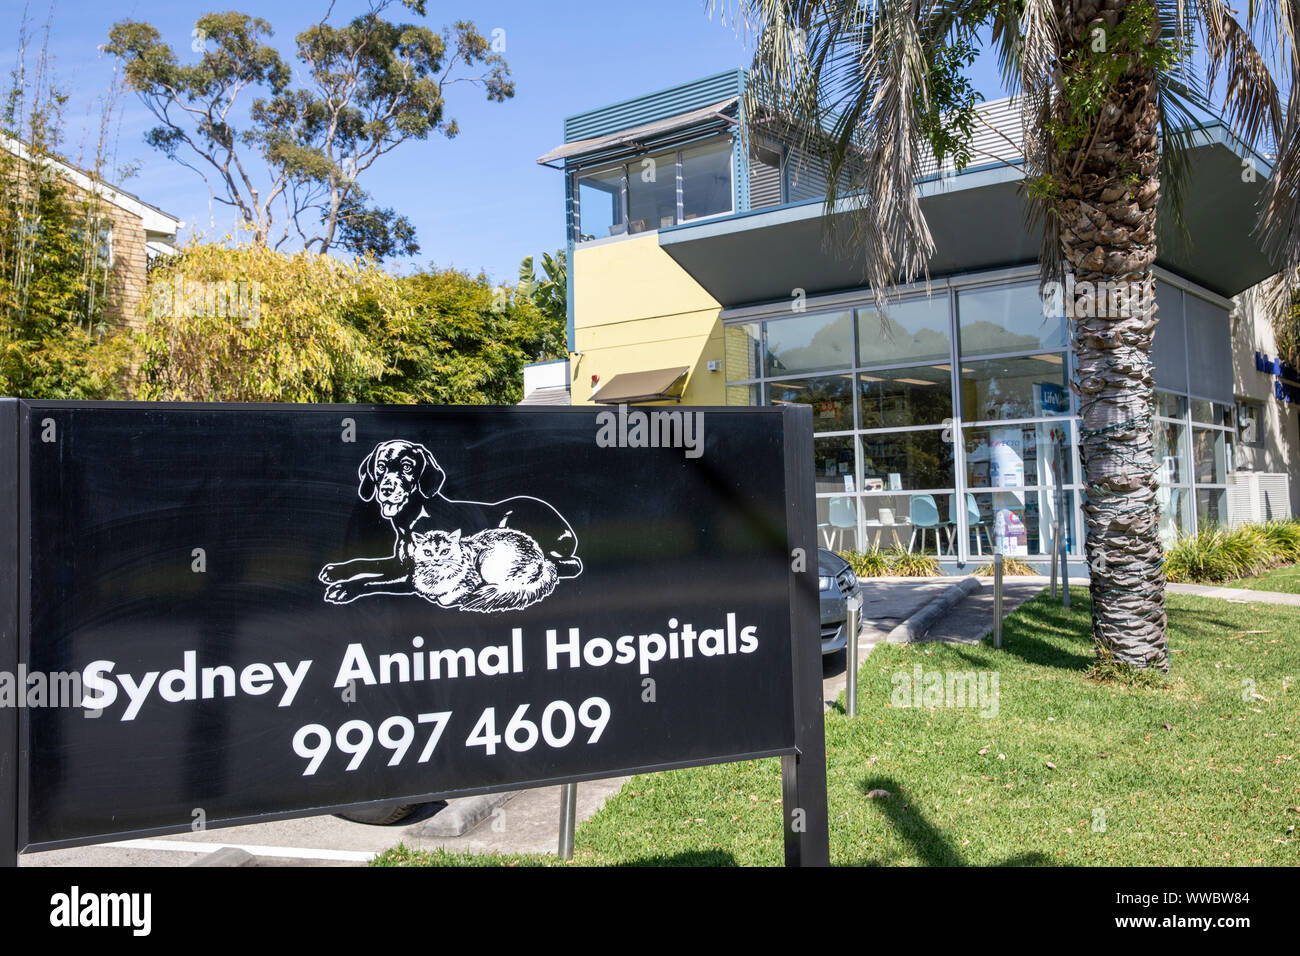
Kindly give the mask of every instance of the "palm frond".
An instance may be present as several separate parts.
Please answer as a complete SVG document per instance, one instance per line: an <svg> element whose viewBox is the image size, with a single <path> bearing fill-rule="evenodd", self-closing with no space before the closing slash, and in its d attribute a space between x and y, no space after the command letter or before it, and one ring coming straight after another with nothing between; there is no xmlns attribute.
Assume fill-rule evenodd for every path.
<svg viewBox="0 0 1300 956"><path fill-rule="evenodd" d="M1058 33L1060 27L1054 0L1005 0L994 12L992 36L1005 86L1020 99L1023 153L1027 174L1049 180L1055 173L1055 155L1049 127L1054 80L1059 70L1060 47ZM1063 267L1058 222L1052 214L1049 200L1040 192L1027 195L1028 225L1040 233L1040 283L1062 279Z"/></svg>
<svg viewBox="0 0 1300 956"><path fill-rule="evenodd" d="M864 283L872 289L881 307L897 284L924 276L935 247L914 186L928 155L923 123L933 104L929 73L936 52L963 28L978 0L838 0L820 3L803 0L752 0L736 4L730 19L753 28L754 58L745 98L746 115L789 146L809 170L825 172L827 241L841 253L860 258Z"/></svg>

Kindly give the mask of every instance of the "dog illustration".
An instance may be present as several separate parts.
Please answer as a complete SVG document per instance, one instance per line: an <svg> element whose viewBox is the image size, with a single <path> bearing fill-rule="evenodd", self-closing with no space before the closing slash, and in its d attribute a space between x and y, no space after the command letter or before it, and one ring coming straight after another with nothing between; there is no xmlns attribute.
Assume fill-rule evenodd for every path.
<svg viewBox="0 0 1300 956"><path fill-rule="evenodd" d="M535 542L559 579L578 577L584 567L576 554L578 540L566 520L548 502L529 496L518 496L491 503L449 499L441 493L447 476L431 452L422 444L402 439L380 442L358 468L359 496L364 501L375 501L396 534L392 554L383 557L361 558L324 566L317 577L327 586L324 597L328 603L345 604L364 596L379 594L404 595L415 594L415 533L460 531L467 536L492 528L509 528L523 533Z"/></svg>

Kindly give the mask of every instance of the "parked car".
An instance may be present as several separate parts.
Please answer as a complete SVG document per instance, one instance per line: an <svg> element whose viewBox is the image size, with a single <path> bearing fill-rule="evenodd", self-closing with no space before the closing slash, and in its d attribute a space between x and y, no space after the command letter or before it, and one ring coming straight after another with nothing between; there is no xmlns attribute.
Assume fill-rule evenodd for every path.
<svg viewBox="0 0 1300 956"><path fill-rule="evenodd" d="M860 586L855 574L847 561L828 550L818 548L818 557L821 637L823 655L833 654L845 649L847 645L847 613L846 598L860 593Z"/></svg>

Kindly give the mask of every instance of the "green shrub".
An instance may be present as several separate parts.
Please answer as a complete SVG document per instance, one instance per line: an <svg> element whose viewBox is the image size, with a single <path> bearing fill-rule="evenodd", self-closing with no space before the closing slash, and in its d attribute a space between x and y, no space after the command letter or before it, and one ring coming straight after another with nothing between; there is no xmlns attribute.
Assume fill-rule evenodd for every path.
<svg viewBox="0 0 1300 956"><path fill-rule="evenodd" d="M564 324L544 315L529 297L461 272L429 270L399 277L368 260L345 261L312 253L282 254L249 243L231 247L191 243L177 256L165 260L151 271L141 328L134 337L139 356L132 397L148 400L467 404L513 404L522 397L522 368L527 362L563 352Z"/></svg>
<svg viewBox="0 0 1300 956"><path fill-rule="evenodd" d="M889 556L875 547L865 551L846 550L838 553L847 561L857 577L875 577L889 574Z"/></svg>
<svg viewBox="0 0 1300 956"><path fill-rule="evenodd" d="M890 574L905 577L931 577L940 575L939 565L935 558L927 554L913 553L892 549L888 554Z"/></svg>
<svg viewBox="0 0 1300 956"><path fill-rule="evenodd" d="M1165 570L1168 580L1175 582L1202 583L1220 583L1256 575L1275 567L1300 561L1300 521L1273 521L1265 525L1244 525L1231 529L1208 527L1193 535L1184 535L1167 548L1165 556Z"/></svg>
<svg viewBox="0 0 1300 956"><path fill-rule="evenodd" d="M1017 557L1003 556L1003 576L1037 576L1040 572L1031 565ZM994 563L990 562L978 568L975 574L979 576L992 576L994 572Z"/></svg>
<svg viewBox="0 0 1300 956"><path fill-rule="evenodd" d="M884 576L921 577L937 576L941 573L936 559L927 554L912 554L898 548L883 550L872 548L866 551L845 550L839 553L850 565L854 572L859 578Z"/></svg>
<svg viewBox="0 0 1300 956"><path fill-rule="evenodd" d="M1259 527L1267 542L1270 551L1278 561L1289 564L1300 562L1300 521L1293 520L1273 520Z"/></svg>

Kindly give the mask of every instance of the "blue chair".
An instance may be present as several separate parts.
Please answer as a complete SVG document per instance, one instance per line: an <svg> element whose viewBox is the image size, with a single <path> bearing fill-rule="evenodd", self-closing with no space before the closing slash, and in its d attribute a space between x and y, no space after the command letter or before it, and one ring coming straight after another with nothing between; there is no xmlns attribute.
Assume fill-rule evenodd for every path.
<svg viewBox="0 0 1300 956"><path fill-rule="evenodd" d="M911 552L915 543L917 532L921 533L921 550L924 551L926 530L933 530L935 535L936 553L943 554L940 538L940 529L946 526L946 522L941 522L938 507L934 497L927 494L910 496L910 521L914 529L907 549Z"/></svg>
<svg viewBox="0 0 1300 956"><path fill-rule="evenodd" d="M841 538L845 529L852 529L856 538L857 517L853 499L846 497L836 497L829 500L829 508L828 521L838 542ZM835 550L842 550L842 540L841 547Z"/></svg>
<svg viewBox="0 0 1300 956"><path fill-rule="evenodd" d="M982 529L990 544L990 551L994 550L989 532L973 494L968 493L965 495L968 530L974 533L978 554L982 556L982 544L978 532ZM953 529L959 528L955 505L957 498L955 494L950 497L949 504L949 521Z"/></svg>

